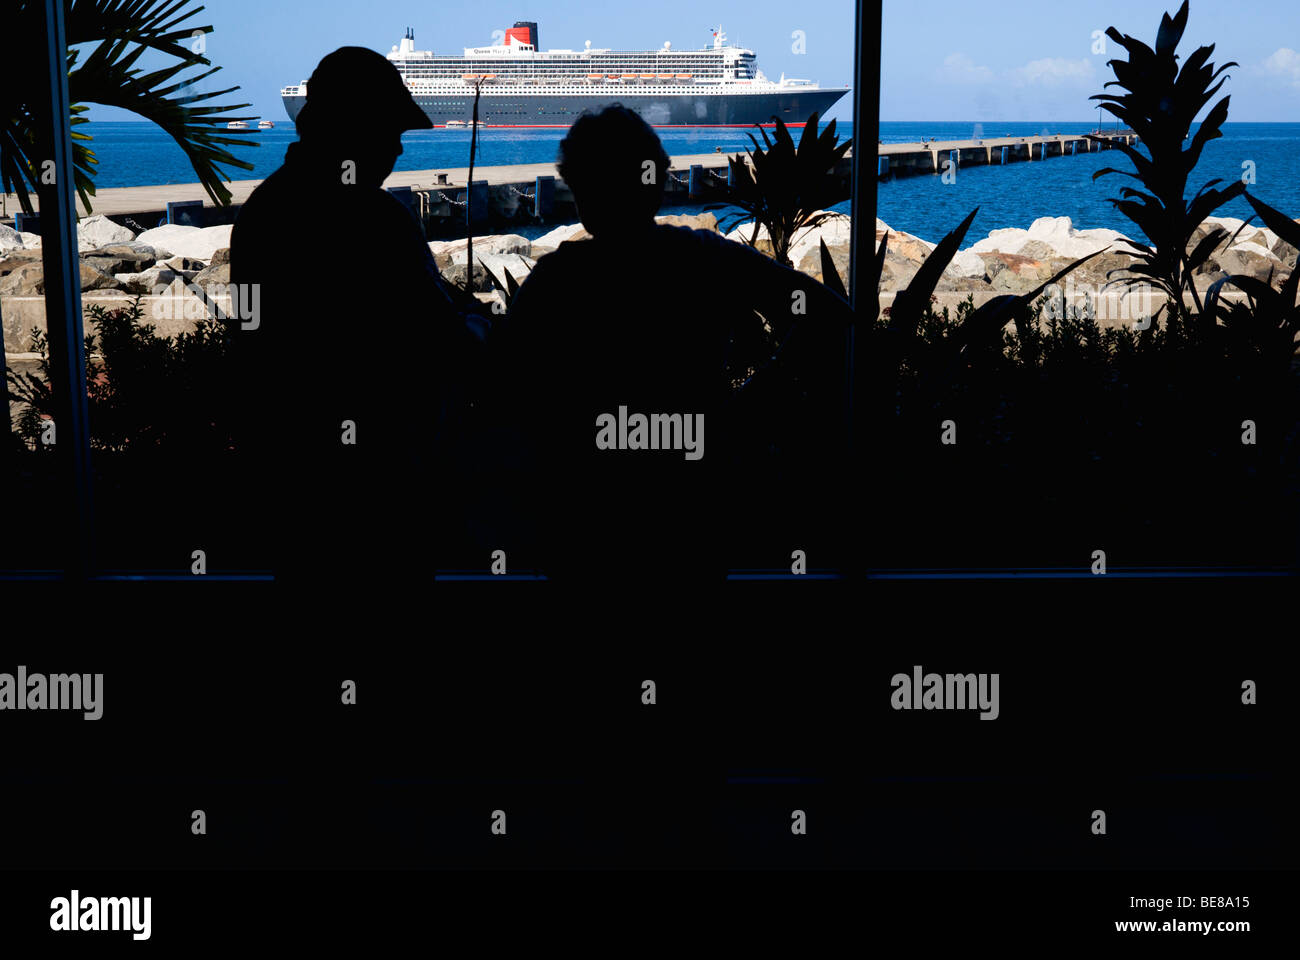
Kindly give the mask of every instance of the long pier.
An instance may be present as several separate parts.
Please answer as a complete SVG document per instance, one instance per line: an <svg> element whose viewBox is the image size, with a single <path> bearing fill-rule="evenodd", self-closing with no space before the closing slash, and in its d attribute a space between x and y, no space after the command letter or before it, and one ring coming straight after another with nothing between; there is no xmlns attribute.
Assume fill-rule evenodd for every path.
<svg viewBox="0 0 1300 960"><path fill-rule="evenodd" d="M564 222L578 219L571 192L559 177L554 163L476 166L471 187L468 167L394 172L383 184L417 214L431 238L455 234L463 228L466 206L472 191L475 222L488 227L531 222ZM993 138L878 145L878 178L920 174L941 174L952 168L1034 161L1110 148L1116 143L1134 144L1138 138L1130 131L1106 131L1102 143L1081 135ZM231 193L230 207L216 207L198 183L100 189L93 199L93 211L139 232L169 222L204 226L233 222L241 205L262 181L240 180L226 183ZM671 157L669 179L665 192L664 206L725 200L730 178L728 154L717 152ZM851 152L835 170L847 197L851 170ZM39 219L22 218L20 228L39 233ZM9 215L17 211L16 197L6 198ZM78 199L78 213L86 214Z"/></svg>
<svg viewBox="0 0 1300 960"><path fill-rule="evenodd" d="M1009 163L1040 161L1053 156L1069 156L1113 148L1116 143L1132 145L1138 142L1138 136L1131 131L1094 131L1093 135L1102 138L1101 142L1092 139L1087 135L1061 135L989 138L897 144L879 144L877 176L882 177L917 174L940 174L949 169L985 165L1004 165Z"/></svg>
<svg viewBox="0 0 1300 960"><path fill-rule="evenodd" d="M231 194L230 207L217 208L199 183L100 189L92 200L93 214L106 216L138 232L169 221L205 226L232 222L243 204L262 180L239 180L225 183ZM475 166L474 180L476 219L492 221L543 218L554 223L577 219L571 192L559 176L554 163ZM440 220L464 222L464 209L470 188L468 167L413 171L395 171L383 186L408 204L435 236ZM728 181L728 153L713 153L670 157L669 181L665 191L665 206L719 198ZM12 193L7 199L10 218L19 207ZM38 220L24 228L39 233ZM847 178L851 167L845 162L841 171ZM78 214L87 214L78 197Z"/></svg>

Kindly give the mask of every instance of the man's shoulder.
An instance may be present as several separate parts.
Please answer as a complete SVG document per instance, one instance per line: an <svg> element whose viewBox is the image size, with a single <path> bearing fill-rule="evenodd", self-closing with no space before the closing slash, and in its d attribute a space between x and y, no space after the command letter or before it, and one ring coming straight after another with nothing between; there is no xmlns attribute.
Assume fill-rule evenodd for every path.
<svg viewBox="0 0 1300 960"><path fill-rule="evenodd" d="M738 255L743 257L749 248L745 245L729 239L715 230L693 227L677 224L657 223L655 228L657 236L664 242L675 245L693 247L702 252L713 252L723 255Z"/></svg>

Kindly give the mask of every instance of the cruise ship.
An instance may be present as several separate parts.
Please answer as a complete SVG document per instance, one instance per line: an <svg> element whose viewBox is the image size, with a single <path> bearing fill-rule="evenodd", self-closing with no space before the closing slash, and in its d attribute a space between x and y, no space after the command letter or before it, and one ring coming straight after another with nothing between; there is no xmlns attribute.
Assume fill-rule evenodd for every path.
<svg viewBox="0 0 1300 960"><path fill-rule="evenodd" d="M814 111L821 115L849 91L847 87L823 88L811 80L765 77L752 50L729 45L721 26L714 33L712 45L701 49L673 49L668 41L658 51L626 52L592 47L589 40L584 50L540 50L536 22L517 22L495 45L464 49L463 56L441 55L415 49L413 28L389 54L416 102L436 127L464 127L471 123L475 90L480 89L479 122L486 127L567 128L582 114L617 102L635 111L653 126L670 127L771 125L775 116L791 127L801 126ZM281 89L288 117L295 119L306 99L307 81Z"/></svg>

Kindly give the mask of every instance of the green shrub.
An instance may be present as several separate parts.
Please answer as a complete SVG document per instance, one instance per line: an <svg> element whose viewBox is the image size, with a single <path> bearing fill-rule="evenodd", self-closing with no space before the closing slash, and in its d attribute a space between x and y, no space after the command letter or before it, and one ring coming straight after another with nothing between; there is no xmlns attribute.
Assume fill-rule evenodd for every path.
<svg viewBox="0 0 1300 960"><path fill-rule="evenodd" d="M223 379L229 337L223 324L207 317L197 322L195 332L166 337L157 335L154 325L143 322L139 296L128 307L110 311L97 304L87 311L98 332L85 336L88 415L92 449L106 452L135 450L224 449L228 443L228 419L222 408L228 386ZM13 428L29 448L40 451L41 421L54 416L47 336L42 331L33 330L33 350L41 355L36 373L20 374L7 369L8 398L21 405Z"/></svg>

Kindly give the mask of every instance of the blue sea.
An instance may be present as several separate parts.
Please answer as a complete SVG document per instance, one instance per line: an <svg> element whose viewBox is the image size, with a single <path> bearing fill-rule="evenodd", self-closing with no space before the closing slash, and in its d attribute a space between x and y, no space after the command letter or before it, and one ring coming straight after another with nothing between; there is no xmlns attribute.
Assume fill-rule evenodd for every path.
<svg viewBox="0 0 1300 960"><path fill-rule="evenodd" d="M1077 228L1108 227L1141 239L1141 232L1107 203L1132 181L1115 175L1093 182L1092 173L1106 165L1127 169L1128 161L1116 150L1028 163L959 169L955 183L945 184L938 176L917 176L885 181L878 186L878 216L892 227L936 242L976 207L980 209L964 246L1000 227L1028 227L1037 217L1069 216ZM1256 182L1250 191L1292 217L1300 217L1300 124L1227 123L1222 138L1208 144L1188 184L1193 192L1207 180L1218 178L1229 184L1243 175L1243 163L1252 163ZM94 137L90 145L99 161L95 181L100 188L194 182L196 178L182 151L156 126L147 122L92 122L77 129ZM1096 129L1096 123L984 122L882 122L880 139L887 143L986 137L1084 133ZM552 162L564 130L480 129L476 165ZM471 132L440 129L408 132L403 138L404 153L397 163L398 170L421 170L468 166ZM234 149L235 155L255 165L253 171L226 168L230 179L262 179L279 166L289 143L296 139L292 123L284 119L271 131L250 134L258 145ZM658 131L669 155L742 151L751 146L746 130L731 128ZM1218 215L1249 219L1254 211L1240 198L1219 211ZM851 122L836 125L840 138L852 137ZM684 207L672 212L688 212L699 208Z"/></svg>

